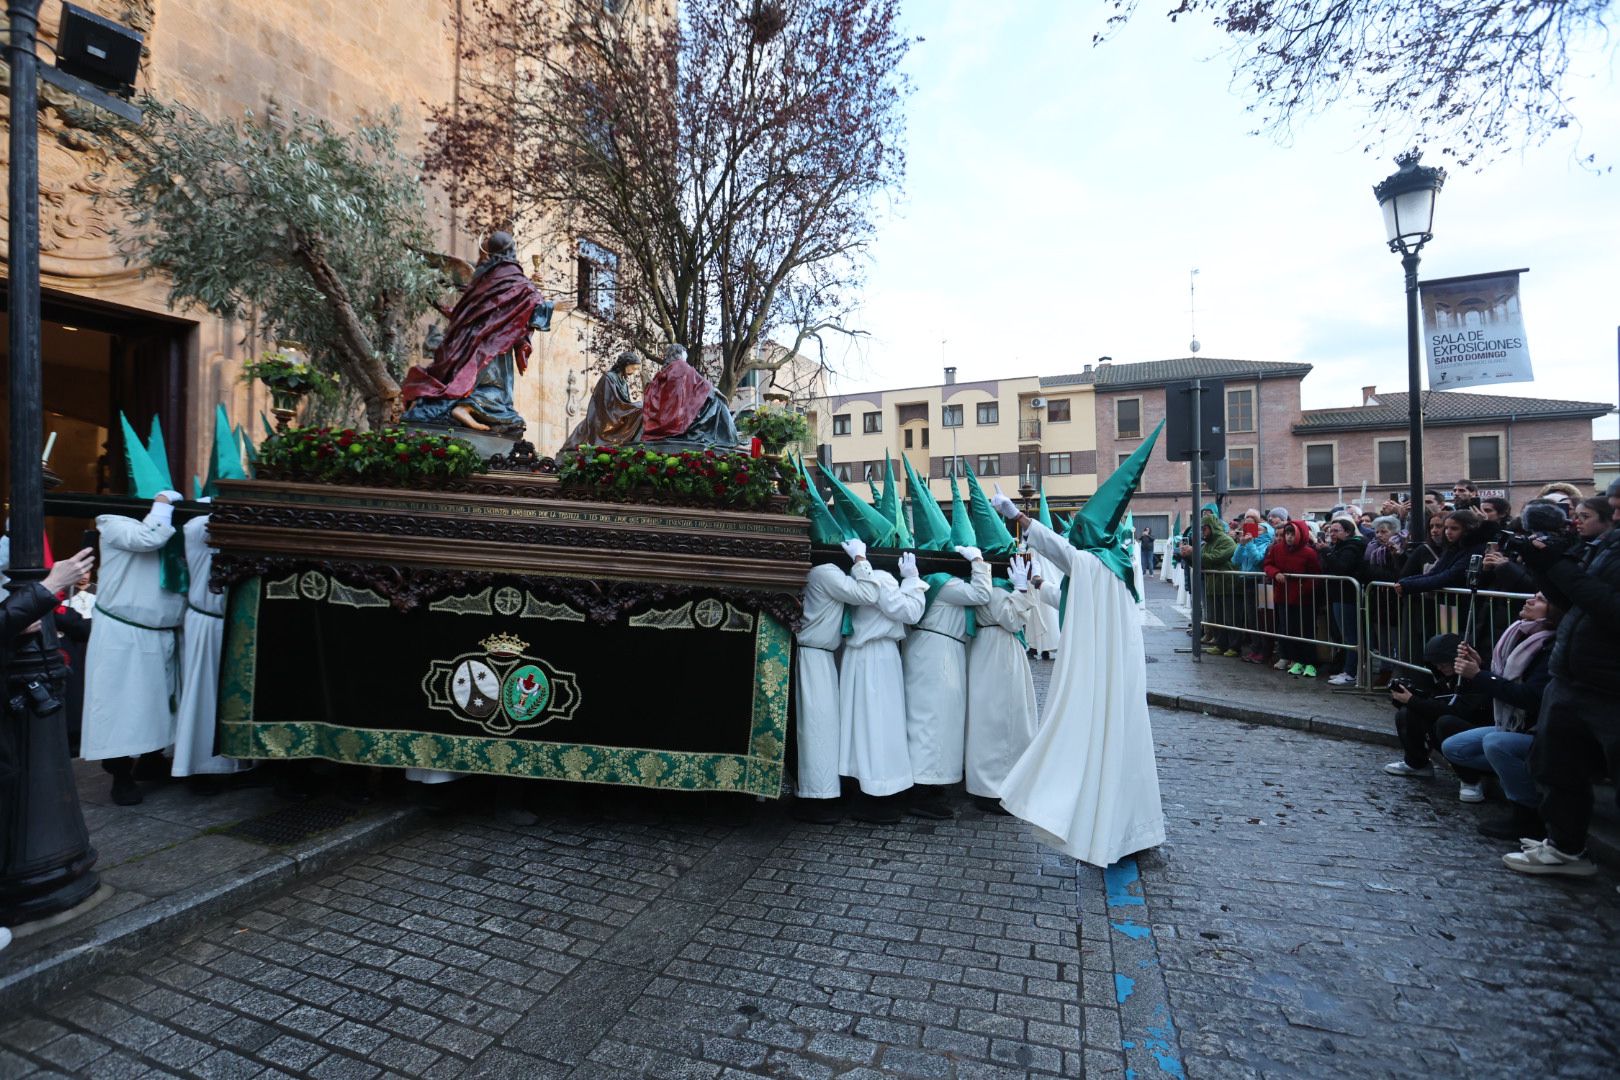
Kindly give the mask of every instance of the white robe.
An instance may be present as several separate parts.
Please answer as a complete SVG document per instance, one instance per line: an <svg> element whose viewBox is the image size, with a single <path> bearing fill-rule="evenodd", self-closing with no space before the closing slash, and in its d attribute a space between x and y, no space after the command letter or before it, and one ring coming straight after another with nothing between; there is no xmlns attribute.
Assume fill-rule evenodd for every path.
<svg viewBox="0 0 1620 1080"><path fill-rule="evenodd" d="M175 630L142 628L180 628L186 597L160 587L161 549L174 533L168 514L153 513L141 521L119 515L104 515L95 519L101 536L96 611L86 657L81 756L88 761L133 756L168 747L174 742L175 711L179 695L179 649ZM118 618L143 625L127 625Z"/></svg>
<svg viewBox="0 0 1620 1080"><path fill-rule="evenodd" d="M927 584L917 577L899 583L887 572L873 570L880 591L873 605L851 606L853 632L845 639L839 673L840 723L840 773L857 779L863 792L873 796L887 796L904 790L913 784L906 733L905 680L898 643L905 635L905 626L922 618Z"/></svg>
<svg viewBox="0 0 1620 1080"><path fill-rule="evenodd" d="M1056 610L1044 604L1034 604L1025 627L1025 636L1028 647L1039 653L1056 652L1060 646L1060 627ZM1031 576L1044 579L1059 580L1062 574L1061 570L1036 553L1032 553Z"/></svg>
<svg viewBox="0 0 1620 1080"><path fill-rule="evenodd" d="M229 774L251 767L251 763L214 755L219 673L224 634L225 595L210 592L208 585L214 551L206 542L208 515L190 519L182 528L190 579L182 640L181 692L175 733L172 775L176 777L205 774Z"/></svg>
<svg viewBox="0 0 1620 1080"><path fill-rule="evenodd" d="M966 656L966 610L989 602L992 593L990 565L981 559L972 564L970 581L953 578L942 585L920 619L908 633L902 650L905 679L906 729L913 783L944 786L962 781L968 686Z"/></svg>
<svg viewBox="0 0 1620 1080"><path fill-rule="evenodd" d="M845 604L870 605L877 602L879 587L870 564L861 559L848 574L832 563L812 566L804 591L802 624L796 635L796 670L794 680L797 735L796 796L809 799L834 799L840 795L839 771L841 744L840 698L837 652L843 642L842 625Z"/></svg>
<svg viewBox="0 0 1620 1080"><path fill-rule="evenodd" d="M1163 843L1165 832L1145 690L1145 652L1135 603L1124 583L1091 554L1074 548L1063 538L1036 524L1028 530L1029 543L1054 563L1067 568L1069 582L1063 646L1059 651L1038 734L1002 784L1002 806L1036 827L1039 838L1079 860L1106 867L1125 855Z"/></svg>
<svg viewBox="0 0 1620 1080"><path fill-rule="evenodd" d="M989 603L976 609L977 631L968 648L968 701L965 758L966 789L971 795L999 799L1004 777L1034 739L1038 728L1037 700L1024 644L1015 636L1044 604L1031 592L1010 592L994 589Z"/></svg>

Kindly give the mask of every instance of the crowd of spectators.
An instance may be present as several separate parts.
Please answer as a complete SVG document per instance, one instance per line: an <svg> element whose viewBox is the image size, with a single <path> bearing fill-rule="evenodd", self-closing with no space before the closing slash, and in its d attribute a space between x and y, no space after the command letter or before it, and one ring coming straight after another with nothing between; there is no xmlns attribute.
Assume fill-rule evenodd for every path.
<svg viewBox="0 0 1620 1080"><path fill-rule="evenodd" d="M1479 804L1499 790L1507 811L1478 823L1483 835L1520 843L1502 859L1511 870L1534 875L1589 876L1597 869L1584 852L1596 781L1620 771L1620 533L1620 480L1594 497L1567 483L1550 484L1516 511L1504 498L1480 498L1474 484L1460 480L1448 501L1440 491L1427 491L1428 535L1414 541L1404 528L1410 507L1390 500L1375 514L1354 506L1338 507L1321 526L1291 516L1286 508L1247 512L1225 526L1213 512L1203 517L1206 609L1222 629L1205 637L1205 652L1270 663L1296 677L1315 677L1320 656L1332 656L1333 685L1357 683L1359 635L1365 627L1385 665L1376 680L1387 687L1403 754L1384 770L1402 778L1433 778L1437 756L1455 773L1460 801ZM1424 599L1445 589L1528 595L1504 618L1475 618L1489 605L1506 606L1508 597L1461 597L1446 611ZM1386 607L1364 600L1361 590L1375 585L1397 599Z"/></svg>

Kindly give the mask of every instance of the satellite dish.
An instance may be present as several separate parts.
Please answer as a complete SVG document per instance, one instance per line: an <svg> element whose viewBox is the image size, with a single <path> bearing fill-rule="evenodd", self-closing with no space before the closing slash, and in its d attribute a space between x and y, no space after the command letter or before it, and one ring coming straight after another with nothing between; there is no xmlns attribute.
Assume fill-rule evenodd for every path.
<svg viewBox="0 0 1620 1080"><path fill-rule="evenodd" d="M1195 354L1200 350L1201 346L1199 341L1195 338L1190 343L1189 347L1191 352Z"/></svg>

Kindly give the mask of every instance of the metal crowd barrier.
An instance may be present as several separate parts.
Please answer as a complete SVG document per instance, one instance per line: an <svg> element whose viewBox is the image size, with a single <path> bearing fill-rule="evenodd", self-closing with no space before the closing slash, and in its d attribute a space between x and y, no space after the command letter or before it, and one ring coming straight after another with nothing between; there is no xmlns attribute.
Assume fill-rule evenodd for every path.
<svg viewBox="0 0 1620 1080"><path fill-rule="evenodd" d="M1465 638L1482 657L1489 657L1500 634L1517 618L1522 605L1532 594L1479 590L1471 595L1469 590L1455 588L1402 596L1396 592L1393 583L1375 582L1367 590L1365 636L1373 642L1369 657L1381 672L1397 669L1424 672L1423 650L1428 640L1436 634L1454 633Z"/></svg>
<svg viewBox="0 0 1620 1080"><path fill-rule="evenodd" d="M1369 639L1366 629L1364 588L1357 579L1343 576L1290 574L1282 585L1275 583L1262 572L1230 571L1204 571L1203 624L1222 651L1270 653L1269 643L1275 642L1280 659L1317 666L1319 674L1332 675L1336 670L1354 675L1357 687L1370 688ZM1300 595L1295 602L1288 601L1288 582L1298 583Z"/></svg>

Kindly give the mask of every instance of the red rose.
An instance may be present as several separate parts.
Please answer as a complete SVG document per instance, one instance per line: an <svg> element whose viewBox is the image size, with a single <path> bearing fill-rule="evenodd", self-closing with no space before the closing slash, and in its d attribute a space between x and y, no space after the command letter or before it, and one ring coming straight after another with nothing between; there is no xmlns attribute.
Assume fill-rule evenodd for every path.
<svg viewBox="0 0 1620 1080"><path fill-rule="evenodd" d="M407 462L410 460L410 456L408 452L401 452L396 455L399 461L403 462Z"/></svg>
<svg viewBox="0 0 1620 1080"><path fill-rule="evenodd" d="M746 470L739 470L734 477L738 484L746 484L749 479L749 475Z"/></svg>
<svg viewBox="0 0 1620 1080"><path fill-rule="evenodd" d="M447 457L447 451L442 448L437 448L433 450L433 457L441 459Z"/></svg>

